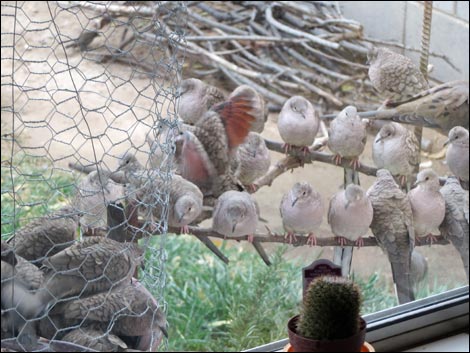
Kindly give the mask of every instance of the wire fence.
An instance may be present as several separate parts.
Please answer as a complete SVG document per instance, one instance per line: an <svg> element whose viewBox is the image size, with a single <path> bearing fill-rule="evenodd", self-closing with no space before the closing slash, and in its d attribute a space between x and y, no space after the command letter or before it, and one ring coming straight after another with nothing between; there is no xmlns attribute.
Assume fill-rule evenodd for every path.
<svg viewBox="0 0 470 353"><path fill-rule="evenodd" d="M78 349L77 344L86 350L110 351L127 349L149 350L164 349L167 332L163 294L165 286L165 235L151 238L149 231L165 234L167 229L168 205L176 124L175 103L184 57L181 47L186 23L186 6L184 2L60 2L2 2L2 102L1 106L2 140L1 192L2 210L2 349L69 351ZM117 170L126 156L133 154L143 167L138 184L122 179L129 175ZM136 217L143 212L150 213L141 229ZM79 169L92 172L86 175L70 168ZM150 154L160 156L150 164Z"/></svg>

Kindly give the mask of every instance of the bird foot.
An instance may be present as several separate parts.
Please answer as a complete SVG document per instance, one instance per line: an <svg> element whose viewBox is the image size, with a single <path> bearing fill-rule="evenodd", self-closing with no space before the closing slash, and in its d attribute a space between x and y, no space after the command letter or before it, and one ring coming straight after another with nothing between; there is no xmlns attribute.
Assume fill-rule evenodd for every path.
<svg viewBox="0 0 470 353"><path fill-rule="evenodd" d="M359 237L355 242L355 243L358 249L359 248L364 246L364 239L361 237Z"/></svg>
<svg viewBox="0 0 470 353"><path fill-rule="evenodd" d="M355 159L352 159L349 165L353 168L354 172L355 171L360 167L360 163L358 158L353 158Z"/></svg>
<svg viewBox="0 0 470 353"><path fill-rule="evenodd" d="M306 244L310 246L311 248L311 246L315 246L317 245L317 241L316 237L313 233L309 233L308 235L307 242Z"/></svg>
<svg viewBox="0 0 470 353"><path fill-rule="evenodd" d="M309 146L303 146L300 148L303 153L304 158L307 154L308 153L310 153L310 149Z"/></svg>
<svg viewBox="0 0 470 353"><path fill-rule="evenodd" d="M432 234L429 234L425 237L426 239L430 246L431 245L439 240L438 239L438 238Z"/></svg>
<svg viewBox="0 0 470 353"><path fill-rule="evenodd" d="M247 241L251 244L252 244L254 240L254 236L255 235L251 234L247 236Z"/></svg>
<svg viewBox="0 0 470 353"><path fill-rule="evenodd" d="M337 242L341 245L339 246L343 246L342 247L346 245L347 241L344 237L337 236L339 237L336 237Z"/></svg>
<svg viewBox="0 0 470 353"><path fill-rule="evenodd" d="M286 143L284 143L282 147L284 150L285 154L288 154L289 150L290 152L291 145Z"/></svg>
<svg viewBox="0 0 470 353"><path fill-rule="evenodd" d="M407 181L407 177L404 175L400 175L399 177L400 183L402 187L406 186Z"/></svg>
<svg viewBox="0 0 470 353"><path fill-rule="evenodd" d="M189 231L189 226L187 225L183 226L182 226L180 230L180 234L190 234Z"/></svg>
<svg viewBox="0 0 470 353"><path fill-rule="evenodd" d="M247 189L248 190L252 193L255 193L258 189L258 185L254 184L250 184L245 186Z"/></svg>
<svg viewBox="0 0 470 353"><path fill-rule="evenodd" d="M334 155L332 159L336 165L340 165L342 161L342 157L339 154L335 154L337 155Z"/></svg>
<svg viewBox="0 0 470 353"><path fill-rule="evenodd" d="M291 244L292 244L294 240L297 242L297 238L294 233L290 232L289 232L284 236L285 240L288 239L288 243Z"/></svg>

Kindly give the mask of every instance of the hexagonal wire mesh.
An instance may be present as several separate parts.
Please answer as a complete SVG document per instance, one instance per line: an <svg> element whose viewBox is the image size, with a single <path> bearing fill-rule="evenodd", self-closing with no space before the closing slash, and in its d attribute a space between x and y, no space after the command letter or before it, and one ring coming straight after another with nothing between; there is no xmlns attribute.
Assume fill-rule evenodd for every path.
<svg viewBox="0 0 470 353"><path fill-rule="evenodd" d="M156 350L166 332L164 293L165 236L150 238L151 232L165 233L174 144L175 114L175 97L185 53L178 50L178 42L184 41L185 2L2 2L2 165L1 169L2 237L2 346L18 350L48 349L57 350L74 350L73 342L93 349L108 351L126 347L142 350ZM118 168L124 164L122 154L129 151L145 166L141 170ZM92 173L85 175L69 167ZM150 150L155 157L149 165ZM125 183L127 177L137 183Z"/></svg>

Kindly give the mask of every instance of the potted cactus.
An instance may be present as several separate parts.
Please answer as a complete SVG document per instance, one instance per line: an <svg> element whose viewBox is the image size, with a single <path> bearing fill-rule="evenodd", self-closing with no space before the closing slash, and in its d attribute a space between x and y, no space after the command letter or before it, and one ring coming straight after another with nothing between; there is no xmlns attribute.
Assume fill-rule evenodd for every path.
<svg viewBox="0 0 470 353"><path fill-rule="evenodd" d="M288 323L289 340L292 347L289 351L300 352L353 352L370 351L371 346L364 350L363 348L366 331L366 322L360 317L360 311L362 300L359 288L352 282L344 277L334 276L325 276L314 279L310 284L305 295L302 313L290 319Z"/></svg>

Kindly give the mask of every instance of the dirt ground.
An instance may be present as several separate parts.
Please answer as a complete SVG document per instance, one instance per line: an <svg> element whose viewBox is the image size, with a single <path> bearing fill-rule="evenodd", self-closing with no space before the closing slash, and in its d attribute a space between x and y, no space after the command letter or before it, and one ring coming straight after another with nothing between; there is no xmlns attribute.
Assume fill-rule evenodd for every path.
<svg viewBox="0 0 470 353"><path fill-rule="evenodd" d="M53 26L40 23L47 20L50 14L44 4L35 2L26 2L18 14L19 23L28 23L27 30L16 28L24 35L16 38L17 55L22 58L13 62L3 59L11 56L11 48L4 47L4 41L10 45L13 36L3 34L10 31L13 24L11 20L2 21L2 114L2 134L8 133L14 120L14 133L21 143L17 147L34 154L48 156L56 167L67 169L67 162L102 160L113 170L117 164L117 157L132 145L148 151L144 138L153 124L154 113L160 113L165 116L170 101L160 94L159 87L147 75L134 72L120 63L108 63L104 66L96 62L82 59L81 53L75 49L69 49L65 52L55 39L57 35ZM261 214L273 231L282 232L279 208L281 197L298 181L308 181L321 193L327 207L330 196L340 189L343 178L343 169L318 162L281 175L270 187L263 187L255 195L261 210ZM419 251L428 259L429 267L428 281L431 286L442 285L451 288L465 284L465 275L458 252L450 245L444 246L420 246ZM390 266L380 248L368 247L354 250L353 271L363 277L378 272L390 278ZM320 256L332 258L332 248L290 248L286 255L286 261L299 257L306 264ZM81 29L76 23L78 17L62 12L56 18L56 24L62 33L67 33L72 38L78 37ZM281 142L276 123L277 114L271 114L262 136ZM449 172L442 160L424 160L425 166L434 168L441 176ZM434 143L434 150L438 150L445 138L427 129L424 135ZM372 134L365 152L361 158L361 162L372 166L371 151ZM327 222L325 206L325 215L321 228L318 232L319 236L332 236ZM9 80L4 72L14 72L14 80L20 86L13 89L3 84ZM375 178L360 175L363 188L368 188ZM3 107L12 105L14 100L15 120ZM282 158L281 154L271 152L272 164ZM81 109L75 93L78 89L80 93ZM259 232L265 232L264 225L260 224ZM275 245L270 244L267 251L272 251ZM72 70L65 70L71 64ZM84 80L92 76L94 80Z"/></svg>

